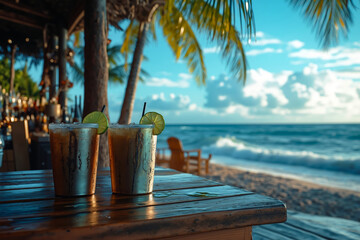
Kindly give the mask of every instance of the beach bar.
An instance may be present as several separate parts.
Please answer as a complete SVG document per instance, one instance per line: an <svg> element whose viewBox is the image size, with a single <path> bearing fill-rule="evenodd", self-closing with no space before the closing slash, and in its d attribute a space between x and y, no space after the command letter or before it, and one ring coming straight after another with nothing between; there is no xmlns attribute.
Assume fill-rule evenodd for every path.
<svg viewBox="0 0 360 240"><path fill-rule="evenodd" d="M29 161L19 163L15 158L13 168L0 173L0 239L112 239L116 238L127 239L252 239L252 226L286 221L286 207L281 201L242 189L229 186L197 176L163 168L157 168L155 172L154 192L146 195L130 196L112 194L109 168L100 169L97 179L96 192L93 196L64 198L55 197L51 165L45 154L37 154L34 168L47 168L47 170L32 170ZM71 60L72 54L66 43L70 35L79 30L84 30L85 38L85 88L83 116L107 104L107 56L106 51L108 23L114 26L122 19L127 18L133 14L134 9L130 1L101 0L23 1L0 0L0 43L3 49L11 49L23 55L43 60L42 97L48 97L46 106L40 104L48 122L55 122L68 114L67 89L70 85L66 75L66 61ZM11 161L10 156L21 153L26 155L29 142L26 120L21 118L21 141L15 141L16 123L10 122L12 139L7 139L14 147L11 153L7 152L7 162ZM43 143L48 143L47 129L42 128L40 132L33 134L33 153L44 149ZM107 148L107 136L100 139L99 166L105 165L108 158L106 153L102 154ZM155 8L165 1L139 1L148 3L142 10L144 14L151 14ZM9 96L14 91L10 87Z"/></svg>

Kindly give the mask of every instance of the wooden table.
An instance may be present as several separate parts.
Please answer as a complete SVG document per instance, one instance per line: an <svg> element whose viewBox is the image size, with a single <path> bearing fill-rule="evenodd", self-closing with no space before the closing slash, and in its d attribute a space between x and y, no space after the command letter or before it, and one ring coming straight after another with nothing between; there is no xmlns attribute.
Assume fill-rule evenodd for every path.
<svg viewBox="0 0 360 240"><path fill-rule="evenodd" d="M163 168L156 168L155 174L154 193L149 195L131 196L112 195L109 170L102 170L98 171L96 194L88 197L66 198L54 197L52 178L52 170L41 170L0 173L0 239L60 239L64 240L77 239L113 239L117 237L123 239L144 239L158 238L181 239L251 239L251 225L257 225L282 222L286 221L286 208L281 201L234 187L228 186L196 176Z"/></svg>

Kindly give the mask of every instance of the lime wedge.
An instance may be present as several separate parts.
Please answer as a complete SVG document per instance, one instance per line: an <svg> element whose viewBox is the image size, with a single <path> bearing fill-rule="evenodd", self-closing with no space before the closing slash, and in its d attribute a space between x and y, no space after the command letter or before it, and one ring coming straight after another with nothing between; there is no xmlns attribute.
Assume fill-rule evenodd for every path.
<svg viewBox="0 0 360 240"><path fill-rule="evenodd" d="M161 114L154 112L147 112L140 120L140 124L154 124L153 133L153 135L158 135L162 132L165 127L165 122L163 117Z"/></svg>
<svg viewBox="0 0 360 240"><path fill-rule="evenodd" d="M98 125L97 135L98 134L102 134L107 130L109 125L108 120L105 114L99 111L94 111L85 116L84 120L83 118L83 123L97 123Z"/></svg>

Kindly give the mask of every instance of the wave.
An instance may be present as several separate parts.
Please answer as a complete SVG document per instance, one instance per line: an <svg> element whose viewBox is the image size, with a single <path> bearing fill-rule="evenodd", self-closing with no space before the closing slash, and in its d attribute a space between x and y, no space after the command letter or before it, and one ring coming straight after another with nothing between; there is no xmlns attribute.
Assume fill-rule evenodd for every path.
<svg viewBox="0 0 360 240"><path fill-rule="evenodd" d="M311 168L345 172L359 174L360 172L360 158L352 158L346 159L342 157L331 157L322 155L308 151L292 151L276 149L269 149L250 146L233 138L227 138L221 137L213 144L209 146L203 147L203 151L218 155L222 155L245 160L292 165L302 166Z"/></svg>

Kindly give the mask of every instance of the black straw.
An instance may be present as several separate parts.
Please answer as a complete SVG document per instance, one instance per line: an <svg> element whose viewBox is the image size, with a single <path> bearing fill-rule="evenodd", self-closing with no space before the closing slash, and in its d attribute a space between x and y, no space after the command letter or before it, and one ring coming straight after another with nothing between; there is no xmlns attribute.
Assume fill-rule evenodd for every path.
<svg viewBox="0 0 360 240"><path fill-rule="evenodd" d="M144 116L146 107L146 102L144 102L143 110L142 115L143 116Z"/></svg>
<svg viewBox="0 0 360 240"><path fill-rule="evenodd" d="M106 106L104 104L101 111L103 113L105 109Z"/></svg>

